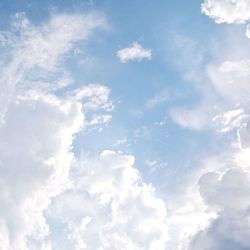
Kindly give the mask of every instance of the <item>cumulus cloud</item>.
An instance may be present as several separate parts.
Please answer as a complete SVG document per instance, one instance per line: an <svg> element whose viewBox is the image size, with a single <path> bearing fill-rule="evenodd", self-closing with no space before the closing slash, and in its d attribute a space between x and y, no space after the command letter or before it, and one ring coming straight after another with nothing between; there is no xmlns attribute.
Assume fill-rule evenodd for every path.
<svg viewBox="0 0 250 250"><path fill-rule="evenodd" d="M90 84L74 89L74 85L66 88L67 80L73 80L64 65L65 55L74 50L76 43L89 40L92 32L97 28L106 28L106 22L101 14L59 14L52 16L48 22L34 26L22 13L15 16L10 32L2 32L1 42L5 52L1 58L0 97L0 113L1 117L0 132L0 243L2 250L16 250L39 249L43 250L60 249L163 249L168 238L165 202L158 198L153 187L143 182L138 171L134 166L133 156L119 154L112 151L105 151L98 157L91 158L84 155L79 158L74 154L73 147L74 138L82 131L99 127L110 121L113 105L110 99L110 89L100 84Z"/></svg>
<svg viewBox="0 0 250 250"><path fill-rule="evenodd" d="M146 49L141 46L138 42L133 42L131 47L125 48L122 49L117 51L117 56L120 60L123 63L127 63L125 62L136 60L136 61L140 61L146 59L150 60L152 57L152 53L151 49Z"/></svg>
<svg viewBox="0 0 250 250"><path fill-rule="evenodd" d="M47 206L50 198L56 195L69 186L68 175L69 166L73 156L70 152L70 148L74 134L79 131L83 121L83 116L81 112L81 104L61 100L52 95L46 95L39 93L32 93L32 95L19 97L17 102L10 105L5 117L5 122L0 131L1 145L1 155L0 153L1 165L1 224L4 229L1 234L7 249L29 249L29 245L28 238L36 240L42 239L48 234L49 230L42 213Z"/></svg>
<svg viewBox="0 0 250 250"><path fill-rule="evenodd" d="M217 23L239 24L245 23L249 21L250 19L250 2L247 0L205 0L205 1L201 6L202 12L211 18ZM246 37L250 38L249 25L249 23L246 28L246 32L245 33Z"/></svg>
<svg viewBox="0 0 250 250"><path fill-rule="evenodd" d="M83 94L80 98L74 94L57 96L54 91L58 86L47 89L37 85L37 81L47 81L51 79L50 74L61 72L63 56L72 49L76 42L87 39L91 32L98 27L102 27L105 23L103 17L96 15L74 15L64 14L53 16L50 21L40 26L35 26L30 23L23 13L16 15L10 33L5 33L9 38L8 43L4 45L7 52L8 58L2 58L1 76L0 83L1 89L0 100L1 106L0 146L1 150L0 157L0 170L1 174L0 181L1 188L0 231L0 244L3 249L50 249L50 244L47 237L50 231L47 223L43 215L44 210L48 207L51 198L59 194L71 185L69 177L69 169L74 156L71 151L73 139L77 132L84 128L85 124L91 122L85 117L86 111L91 112L90 107L101 108L106 108L109 92L102 86L87 86L82 89L96 89L95 94L87 96ZM84 98L91 98L87 103ZM39 78L42 72L43 78ZM91 107L91 102L95 103Z"/></svg>
<svg viewBox="0 0 250 250"><path fill-rule="evenodd" d="M75 249L110 249L114 250L119 249L165 249L165 245L168 238L168 234L166 220L166 210L164 202L160 199L156 197L154 188L150 185L143 183L138 171L134 166L134 157L130 155L125 155L106 150L98 158L93 158L82 155L80 159L74 164L74 169L72 175L74 189L67 192L56 198L52 204L49 211L49 216L57 215L58 221L65 220L65 230L69 230L70 240ZM68 239L63 234L55 235L55 240L57 242L56 249L68 249L67 244ZM57 236L61 240L56 240Z"/></svg>
<svg viewBox="0 0 250 250"><path fill-rule="evenodd" d="M237 121L237 127L236 132L238 135L237 141L233 140L235 144L220 156L215 156L215 160L211 159L203 162L202 168L191 173L190 179L183 185L181 194L176 194L178 198L173 200L173 207L168 205L169 225L169 234L174 237L174 240L170 238L170 249L193 250L207 249L216 250L227 249L234 250L250 248L250 243L249 239L250 233L249 220L250 216L249 212L250 184L250 139L249 118L245 118ZM227 114L228 117L227 124L231 122L234 127L234 120L233 116L241 116L238 110L235 114Z"/></svg>
<svg viewBox="0 0 250 250"><path fill-rule="evenodd" d="M182 202L183 211L177 208L176 203L173 210L167 209L170 217L169 231L170 235L175 234L176 236L172 249L191 250L210 249L216 250L227 249L231 250L250 249L249 207L250 191L250 155L249 86L249 59L247 55L248 46L241 46L240 42L236 44L231 43L225 52L218 50L216 54L217 58L205 67L203 86L199 88L202 92L203 100L189 110L185 107L172 109L170 113L173 119L183 127L201 130L208 127L212 128L215 136L217 132L230 133L231 142L226 149L222 149L219 155L215 155L216 161L210 160L202 161L200 169L193 172L189 184L184 187L186 194L180 194L179 198ZM208 1L202 5L202 10L218 23L242 23L249 20L249 1ZM185 218L190 216L193 221L187 222ZM227 42L221 40L222 47ZM239 48L235 54L234 47ZM228 40L232 41L232 36L229 36ZM197 222L196 217L202 218ZM177 233L183 230L183 234Z"/></svg>
<svg viewBox="0 0 250 250"><path fill-rule="evenodd" d="M204 200L210 209L213 209L217 211L217 217L212 221L208 227L201 231L194 237L190 246L190 249L243 249L249 249L250 245L249 237L250 233L249 220L250 216L249 211L249 201L250 191L249 180L250 174L249 169L243 169L236 165L231 165L224 173L213 172L207 173L202 176L199 182L200 192Z"/></svg>
<svg viewBox="0 0 250 250"><path fill-rule="evenodd" d="M202 12L209 16L211 18L215 20L215 22L220 23L243 23L247 22L250 18L250 2L247 0L205 0L201 7L202 8Z"/></svg>

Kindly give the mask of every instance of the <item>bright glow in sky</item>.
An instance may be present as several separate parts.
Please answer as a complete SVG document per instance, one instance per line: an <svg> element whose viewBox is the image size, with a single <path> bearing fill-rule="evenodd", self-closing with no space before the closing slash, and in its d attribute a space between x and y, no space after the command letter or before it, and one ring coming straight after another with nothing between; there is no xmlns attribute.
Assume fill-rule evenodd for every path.
<svg viewBox="0 0 250 250"><path fill-rule="evenodd" d="M0 250L235 250L250 250L250 55L250 0L236 0L165 1L137 0L120 1L114 0L23 0L17 1L1 0L0 5L0 220Z"/></svg>

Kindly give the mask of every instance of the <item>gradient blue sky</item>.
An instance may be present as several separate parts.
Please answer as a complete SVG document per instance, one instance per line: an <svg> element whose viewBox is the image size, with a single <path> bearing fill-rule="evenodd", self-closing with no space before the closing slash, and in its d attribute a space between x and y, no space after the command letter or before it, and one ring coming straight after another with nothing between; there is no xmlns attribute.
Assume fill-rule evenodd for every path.
<svg viewBox="0 0 250 250"><path fill-rule="evenodd" d="M15 195L21 199L17 209L11 206L21 224L10 222L11 215L0 211L0 217L4 222L0 231L3 250L46 249L65 249L116 250L119 245L124 244L122 249L177 250L196 250L249 249L250 224L240 221L249 218L248 201L250 196L249 179L250 156L249 123L250 65L248 57L250 30L246 24L250 19L250 5L248 0L240 0L234 4L228 0L184 1L118 0L46 0L18 0L14 1L0 0L1 79L0 112L3 121L0 127L0 148L3 152L0 156L2 178L0 183L7 186L8 199L2 194L3 203L6 208ZM119 57L119 51L132 48L138 43L142 51L152 54L148 57L135 56L124 62ZM153 232L134 229L137 225L145 226L152 222L157 229ZM35 189L26 197L21 193L33 188L33 184L26 187L26 173L34 182ZM37 211L29 223L22 215L24 207L29 211ZM61 87L56 83L66 79L71 83ZM16 177L21 185L11 188ZM122 204L123 192L130 194ZM40 209L28 203L36 204L33 199L37 199ZM116 218L125 216L124 225ZM23 151L21 144L27 147L27 155ZM123 209L128 210L128 218L123 213ZM35 167L42 167L36 175ZM54 178L56 185L48 182ZM232 205L236 194L236 206ZM47 170L51 163L53 171Z"/></svg>

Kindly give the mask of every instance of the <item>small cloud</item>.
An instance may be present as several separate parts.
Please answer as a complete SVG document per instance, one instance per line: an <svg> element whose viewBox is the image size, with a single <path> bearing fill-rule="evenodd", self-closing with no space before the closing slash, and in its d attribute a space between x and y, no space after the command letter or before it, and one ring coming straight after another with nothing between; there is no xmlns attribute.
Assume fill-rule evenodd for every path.
<svg viewBox="0 0 250 250"><path fill-rule="evenodd" d="M131 60L131 61L134 60L140 61L144 59L146 59L151 60L152 56L152 50L143 48L138 42L133 42L131 47L125 48L122 49L117 51L117 56L120 60L120 62L125 63Z"/></svg>
<svg viewBox="0 0 250 250"><path fill-rule="evenodd" d="M170 116L174 122L178 124L179 126L193 130L200 130L207 126L208 125L208 121L210 117L208 111L204 112L202 108L190 109L178 107L179 108L174 108L169 111Z"/></svg>

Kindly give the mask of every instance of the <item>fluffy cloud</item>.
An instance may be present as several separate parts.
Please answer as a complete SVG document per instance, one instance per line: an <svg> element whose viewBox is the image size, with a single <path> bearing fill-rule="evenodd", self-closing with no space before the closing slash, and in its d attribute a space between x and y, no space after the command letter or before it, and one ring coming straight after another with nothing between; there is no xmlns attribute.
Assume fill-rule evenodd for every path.
<svg viewBox="0 0 250 250"><path fill-rule="evenodd" d="M166 219L166 210L164 202L160 199L156 198L154 188L150 185L145 184L141 179L139 173L134 166L134 158L129 155L118 154L112 151L105 151L97 158L90 158L83 155L75 164L72 173L73 184L74 188L55 199L50 208L48 216L57 216L57 222L65 220L65 228L70 236L70 244L74 245L74 249L110 249L114 250L119 249L165 249L165 245L168 238ZM54 249L68 249L67 240L63 234L54 235L56 244ZM55 239L59 236L60 240Z"/></svg>
<svg viewBox="0 0 250 250"><path fill-rule="evenodd" d="M250 185L250 174L249 169L243 169L238 166L234 166L230 165L228 170L222 173L211 172L202 176L199 182L200 192L208 207L217 211L217 215L216 219L212 221L208 227L198 233L194 238L190 246L190 249L243 249L249 249L250 243L249 239L250 233L249 221L250 217L249 211Z"/></svg>
<svg viewBox="0 0 250 250"><path fill-rule="evenodd" d="M247 56L248 46L242 46L241 40L234 44L231 36L229 36L230 46L224 50L217 50L216 59L205 67L203 86L199 88L203 95L203 100L197 105L192 108L176 108L171 110L171 117L183 127L201 130L208 127L215 129L214 136L217 132L230 133L231 142L226 149L222 149L219 155L213 157L218 160L207 160L208 163L192 173L189 182L185 187L186 194L180 194L179 198L182 202L183 211L176 206L168 212L170 219L169 232L171 237L173 231L177 236L172 248L184 250L198 250L203 249L212 250L231 249L229 250L250 249L250 229L249 224L250 216L249 212L250 202L250 159L249 82L249 60ZM207 0L202 6L203 11L217 22L238 23L246 22L249 18L249 1L211 1ZM222 46L229 41L220 40ZM187 223L187 216L194 220ZM182 236L177 233L183 230ZM196 217L202 218L197 222ZM233 48L238 48L237 52Z"/></svg>
<svg viewBox="0 0 250 250"><path fill-rule="evenodd" d="M1 208L0 213L1 223L3 230L0 231L1 236L1 245L6 245L6 249L41 249L49 232L49 227L43 215L43 211L47 208L51 198L59 194L72 185L69 176L69 171L74 155L71 151L73 139L76 133L90 124L83 111L84 103L84 99L59 97L51 93L47 93L32 90L18 95L9 105L8 110L5 115L5 121L0 130L0 135L1 141L0 145L1 151L0 155L1 187ZM42 242L35 247L33 246L32 241ZM91 85L86 87L91 89ZM100 90L104 87L100 85ZM95 95L95 99L99 98Z"/></svg>
<svg viewBox="0 0 250 250"><path fill-rule="evenodd" d="M61 100L52 95L46 95L39 93L32 93L31 95L19 97L17 101L9 106L8 111L5 117L5 122L0 131L1 145L0 144L1 152L0 156L1 162L1 226L6 230L1 231L2 239L5 241L6 249L30 249L29 241L42 239L47 235L49 230L42 213L49 203L49 198L56 195L69 186L68 175L69 166L73 156L70 152L70 148L74 134L79 131L84 118L81 112L81 104Z"/></svg>
<svg viewBox="0 0 250 250"><path fill-rule="evenodd" d="M1 40L5 55L1 60L0 95L0 113L1 117L0 132L0 243L2 250L16 250L39 249L43 250L58 249L164 249L168 236L166 224L166 210L164 202L156 196L154 188L144 183L135 167L133 157L105 150L98 158L90 158L83 156L78 159L73 151L73 141L79 132L87 129L100 128L101 124L108 123L111 118L110 111L114 108L109 97L110 91L107 87L97 84L89 84L76 89L72 86L64 88L72 78L63 64L66 55L75 48L76 43L86 40L96 28L106 28L105 20L100 14L59 14L51 17L50 21L38 26L32 25L23 13L16 15L11 31L1 33Z"/></svg>
<svg viewBox="0 0 250 250"><path fill-rule="evenodd" d="M205 0L205 1L202 5L202 12L209 16L211 18L215 20L215 22L220 23L243 23L247 22L250 18L250 2L247 0Z"/></svg>
<svg viewBox="0 0 250 250"><path fill-rule="evenodd" d="M230 127L237 126L236 131L238 135L238 140L233 142L236 143L220 156L215 156L215 158L207 161L200 170L196 170L190 175L190 179L183 185L181 194L176 194L177 198L171 201L168 207L169 235L175 238L170 240L170 249L193 250L207 249L212 250L231 249L229 250L250 249L250 231L249 222L250 216L249 211L250 201L250 138L249 119L247 116L237 121L237 125L234 124L235 120L230 118L237 116L241 117L239 110L233 114L227 114L229 118L227 124L231 122ZM171 202L173 203L171 208Z"/></svg>
<svg viewBox="0 0 250 250"><path fill-rule="evenodd" d="M150 60L152 57L152 52L150 49L146 49L141 46L138 42L133 42L131 47L125 48L117 51L117 56L120 60L122 63L126 63L126 62L135 60L140 61L146 59Z"/></svg>
<svg viewBox="0 0 250 250"><path fill-rule="evenodd" d="M57 96L54 91L62 86L51 83L50 88L46 88L46 82L52 80L51 75L63 72L62 63L63 56L72 49L76 42L87 39L93 29L99 27L103 27L105 23L102 17L97 15L73 15L63 14L52 17L50 21L40 26L35 26L30 23L23 14L17 14L11 31L3 34L9 38L5 44L8 58L2 58L1 76L0 83L1 88L0 101L1 105L0 148L0 169L1 175L0 180L1 190L0 195L1 199L0 218L0 244L2 248L7 250L40 249L50 249L50 244L47 237L50 231L47 223L43 215L44 211L50 203L50 199L71 186L69 175L70 166L74 156L71 151L74 135L92 121L86 118L87 112L92 112L93 108L107 110L109 92L105 87L98 85L89 85L79 91L85 93L80 97L73 94ZM45 85L36 84L44 81Z"/></svg>

